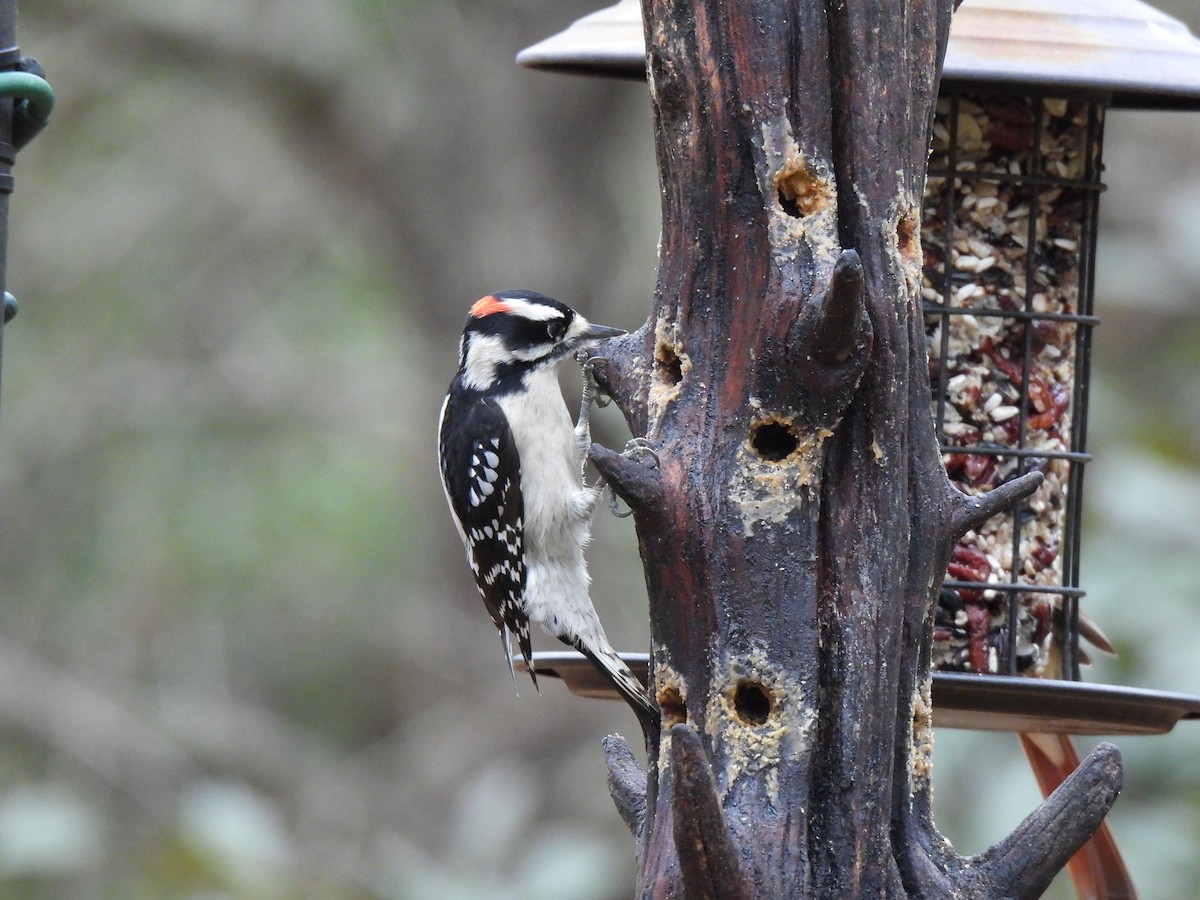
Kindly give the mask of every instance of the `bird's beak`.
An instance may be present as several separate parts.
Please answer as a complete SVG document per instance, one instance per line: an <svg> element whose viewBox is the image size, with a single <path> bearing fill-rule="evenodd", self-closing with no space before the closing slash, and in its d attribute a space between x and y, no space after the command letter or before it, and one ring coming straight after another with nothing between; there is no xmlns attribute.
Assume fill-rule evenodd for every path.
<svg viewBox="0 0 1200 900"><path fill-rule="evenodd" d="M625 330L607 326L588 323L587 327L576 336L574 343L580 345L627 334Z"/></svg>

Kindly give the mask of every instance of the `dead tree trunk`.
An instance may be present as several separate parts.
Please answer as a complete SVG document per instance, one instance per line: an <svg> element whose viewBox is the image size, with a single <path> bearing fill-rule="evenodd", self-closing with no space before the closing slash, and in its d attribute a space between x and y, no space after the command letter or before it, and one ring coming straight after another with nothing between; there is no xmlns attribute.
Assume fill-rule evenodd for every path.
<svg viewBox="0 0 1200 900"><path fill-rule="evenodd" d="M645 782L622 743L608 742L614 797L638 838L640 898L1035 897L1102 819L1121 786L1116 749L1102 746L1065 786L1003 843L969 862L956 855L932 825L929 790L930 616L951 548L962 533L1036 489L1040 474L1026 475L981 498L967 499L946 478L935 440L920 302L920 215L929 133L953 0L646 0L644 10L664 216L658 285L650 319L641 330L606 347L609 363L597 372L636 434L649 437L658 465L594 449L593 460L634 511L650 598L654 686L664 717Z"/></svg>

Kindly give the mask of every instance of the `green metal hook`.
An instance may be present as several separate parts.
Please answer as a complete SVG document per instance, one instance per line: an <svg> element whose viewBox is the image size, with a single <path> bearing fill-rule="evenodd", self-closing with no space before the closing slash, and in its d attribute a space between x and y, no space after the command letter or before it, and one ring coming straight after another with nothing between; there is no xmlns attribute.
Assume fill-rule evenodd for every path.
<svg viewBox="0 0 1200 900"><path fill-rule="evenodd" d="M15 149L20 149L48 124L55 98L50 84L43 78L27 72L8 71L0 73L0 98L10 98L19 101L14 105L13 120L13 145Z"/></svg>
<svg viewBox="0 0 1200 900"><path fill-rule="evenodd" d="M54 104L54 94L49 83L44 78L25 72L0 72L0 98L13 98L23 100L32 120L43 126L47 123Z"/></svg>

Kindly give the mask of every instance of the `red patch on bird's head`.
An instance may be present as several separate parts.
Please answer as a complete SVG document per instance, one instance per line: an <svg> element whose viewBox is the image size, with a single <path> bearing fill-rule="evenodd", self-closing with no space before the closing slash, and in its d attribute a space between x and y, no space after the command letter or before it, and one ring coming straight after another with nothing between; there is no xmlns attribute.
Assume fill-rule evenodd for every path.
<svg viewBox="0 0 1200 900"><path fill-rule="evenodd" d="M507 303L494 295L487 295L476 302L470 309L470 315L476 318L481 318L496 313L501 313L511 311Z"/></svg>

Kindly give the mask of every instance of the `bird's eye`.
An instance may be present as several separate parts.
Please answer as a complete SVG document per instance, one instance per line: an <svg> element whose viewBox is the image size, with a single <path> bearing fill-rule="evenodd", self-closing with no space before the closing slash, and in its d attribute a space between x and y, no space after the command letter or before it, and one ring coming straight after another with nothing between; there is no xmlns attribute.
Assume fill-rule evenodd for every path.
<svg viewBox="0 0 1200 900"><path fill-rule="evenodd" d="M547 323L547 333L550 339L556 341L562 338L567 328L566 322L561 319L555 319Z"/></svg>

